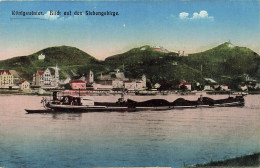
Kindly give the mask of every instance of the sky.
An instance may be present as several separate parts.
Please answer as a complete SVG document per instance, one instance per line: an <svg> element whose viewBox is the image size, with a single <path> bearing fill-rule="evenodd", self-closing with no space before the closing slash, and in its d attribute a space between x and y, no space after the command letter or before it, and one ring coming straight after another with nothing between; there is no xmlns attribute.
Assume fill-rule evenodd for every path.
<svg viewBox="0 0 260 168"><path fill-rule="evenodd" d="M175 52L184 50L187 53L201 52L216 46L230 40L233 45L247 47L260 54L260 1L254 0L237 1L233 0L203 0L147 1L97 1L0 1L0 60L4 60L12 57L28 55L48 47L59 46L63 45L76 47L101 60L113 55L125 52L135 47L139 47L144 45L157 46L162 46L168 50ZM118 15L96 15L97 12L118 12ZM41 15L28 15L22 16L20 12L33 12L41 12ZM60 12L60 15L50 15L51 11L56 12ZM86 15L86 11L95 12L95 15ZM83 15L74 15L81 11Z"/></svg>

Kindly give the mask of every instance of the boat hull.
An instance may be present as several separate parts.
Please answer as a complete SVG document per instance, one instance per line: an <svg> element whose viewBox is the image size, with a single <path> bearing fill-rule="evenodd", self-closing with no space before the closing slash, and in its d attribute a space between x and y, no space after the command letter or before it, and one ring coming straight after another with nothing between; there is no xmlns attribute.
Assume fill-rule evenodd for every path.
<svg viewBox="0 0 260 168"><path fill-rule="evenodd" d="M125 106L119 107L97 106L81 106L61 105L50 105L48 109L38 110L32 110L26 109L24 110L28 112L26 113L74 113L93 112L128 112L147 111L161 111L179 109L186 109L205 108L225 107L235 107L244 106L244 102L242 102L236 101L238 102L225 103L221 104L207 105L202 105L182 106L170 106L144 107L129 107Z"/></svg>

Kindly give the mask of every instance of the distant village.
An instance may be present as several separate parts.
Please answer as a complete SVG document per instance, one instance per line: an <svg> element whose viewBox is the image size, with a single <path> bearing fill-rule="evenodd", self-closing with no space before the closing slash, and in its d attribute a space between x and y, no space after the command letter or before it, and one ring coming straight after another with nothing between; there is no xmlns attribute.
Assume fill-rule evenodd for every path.
<svg viewBox="0 0 260 168"><path fill-rule="evenodd" d="M95 81L94 74L91 70L81 77L77 79L71 79L67 74L67 78L65 80L61 80L59 74L60 69L56 64L55 66L46 68L46 69L36 71L33 75L32 81L28 81L20 77L17 71L13 70L7 69L0 70L0 90L17 90L25 92L32 92L34 93L39 92L43 92L47 90L61 89L80 90L85 90L102 92L118 92L123 91L135 93L144 93L148 90L147 83L147 79L145 73L138 79L130 79L125 76L124 72L121 72L119 68L107 74L100 74ZM221 84L217 83L214 79L208 78L204 78L207 84L203 85L197 82L194 87L190 81L181 81L178 85L177 91L185 91L189 92L199 89L205 91L231 91L228 85L223 83ZM260 89L260 84L255 81L245 74L244 76L247 83L242 83L239 87L241 91L247 91L251 88L256 89ZM152 91L160 91L161 85L162 84L156 83L149 89ZM154 47L154 49L165 52L168 51L160 47ZM46 55L40 54L37 59L44 59ZM183 52L179 52L179 56L185 56Z"/></svg>

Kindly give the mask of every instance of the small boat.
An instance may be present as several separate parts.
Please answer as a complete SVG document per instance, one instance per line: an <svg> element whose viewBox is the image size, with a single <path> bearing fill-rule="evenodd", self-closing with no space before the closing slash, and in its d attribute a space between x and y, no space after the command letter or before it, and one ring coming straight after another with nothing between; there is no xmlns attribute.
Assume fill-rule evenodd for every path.
<svg viewBox="0 0 260 168"><path fill-rule="evenodd" d="M67 112L78 113L87 112L110 112L114 111L119 112L127 112L144 111L151 110L149 111L160 110L182 109L189 108L204 108L223 107L244 106L244 95L237 95L233 97L229 97L225 99L221 99L215 100L208 97L204 97L200 96L197 100L193 101L187 100L183 98L179 98L172 102L170 102L164 99L153 99L141 102L138 102L130 99L124 100L124 95L115 102L96 102L90 97L72 96L68 95L59 97L58 99L57 92L53 92L52 100L48 100L45 98L41 101L46 109L40 109L36 110L24 109L29 113L46 113Z"/></svg>

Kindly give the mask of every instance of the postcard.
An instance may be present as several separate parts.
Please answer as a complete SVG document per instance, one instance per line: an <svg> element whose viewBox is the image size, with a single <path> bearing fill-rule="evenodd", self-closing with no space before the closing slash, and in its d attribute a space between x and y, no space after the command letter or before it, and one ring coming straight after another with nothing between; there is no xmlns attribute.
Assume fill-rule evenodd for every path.
<svg viewBox="0 0 260 168"><path fill-rule="evenodd" d="M114 0L108 1L72 1L68 0L56 1L0 1L0 167L121 167L209 167L213 166L226 167L230 166L247 167L259 167L260 147L259 139L260 131L260 55L260 1L254 0L239 1L195 0L151 1Z"/></svg>

